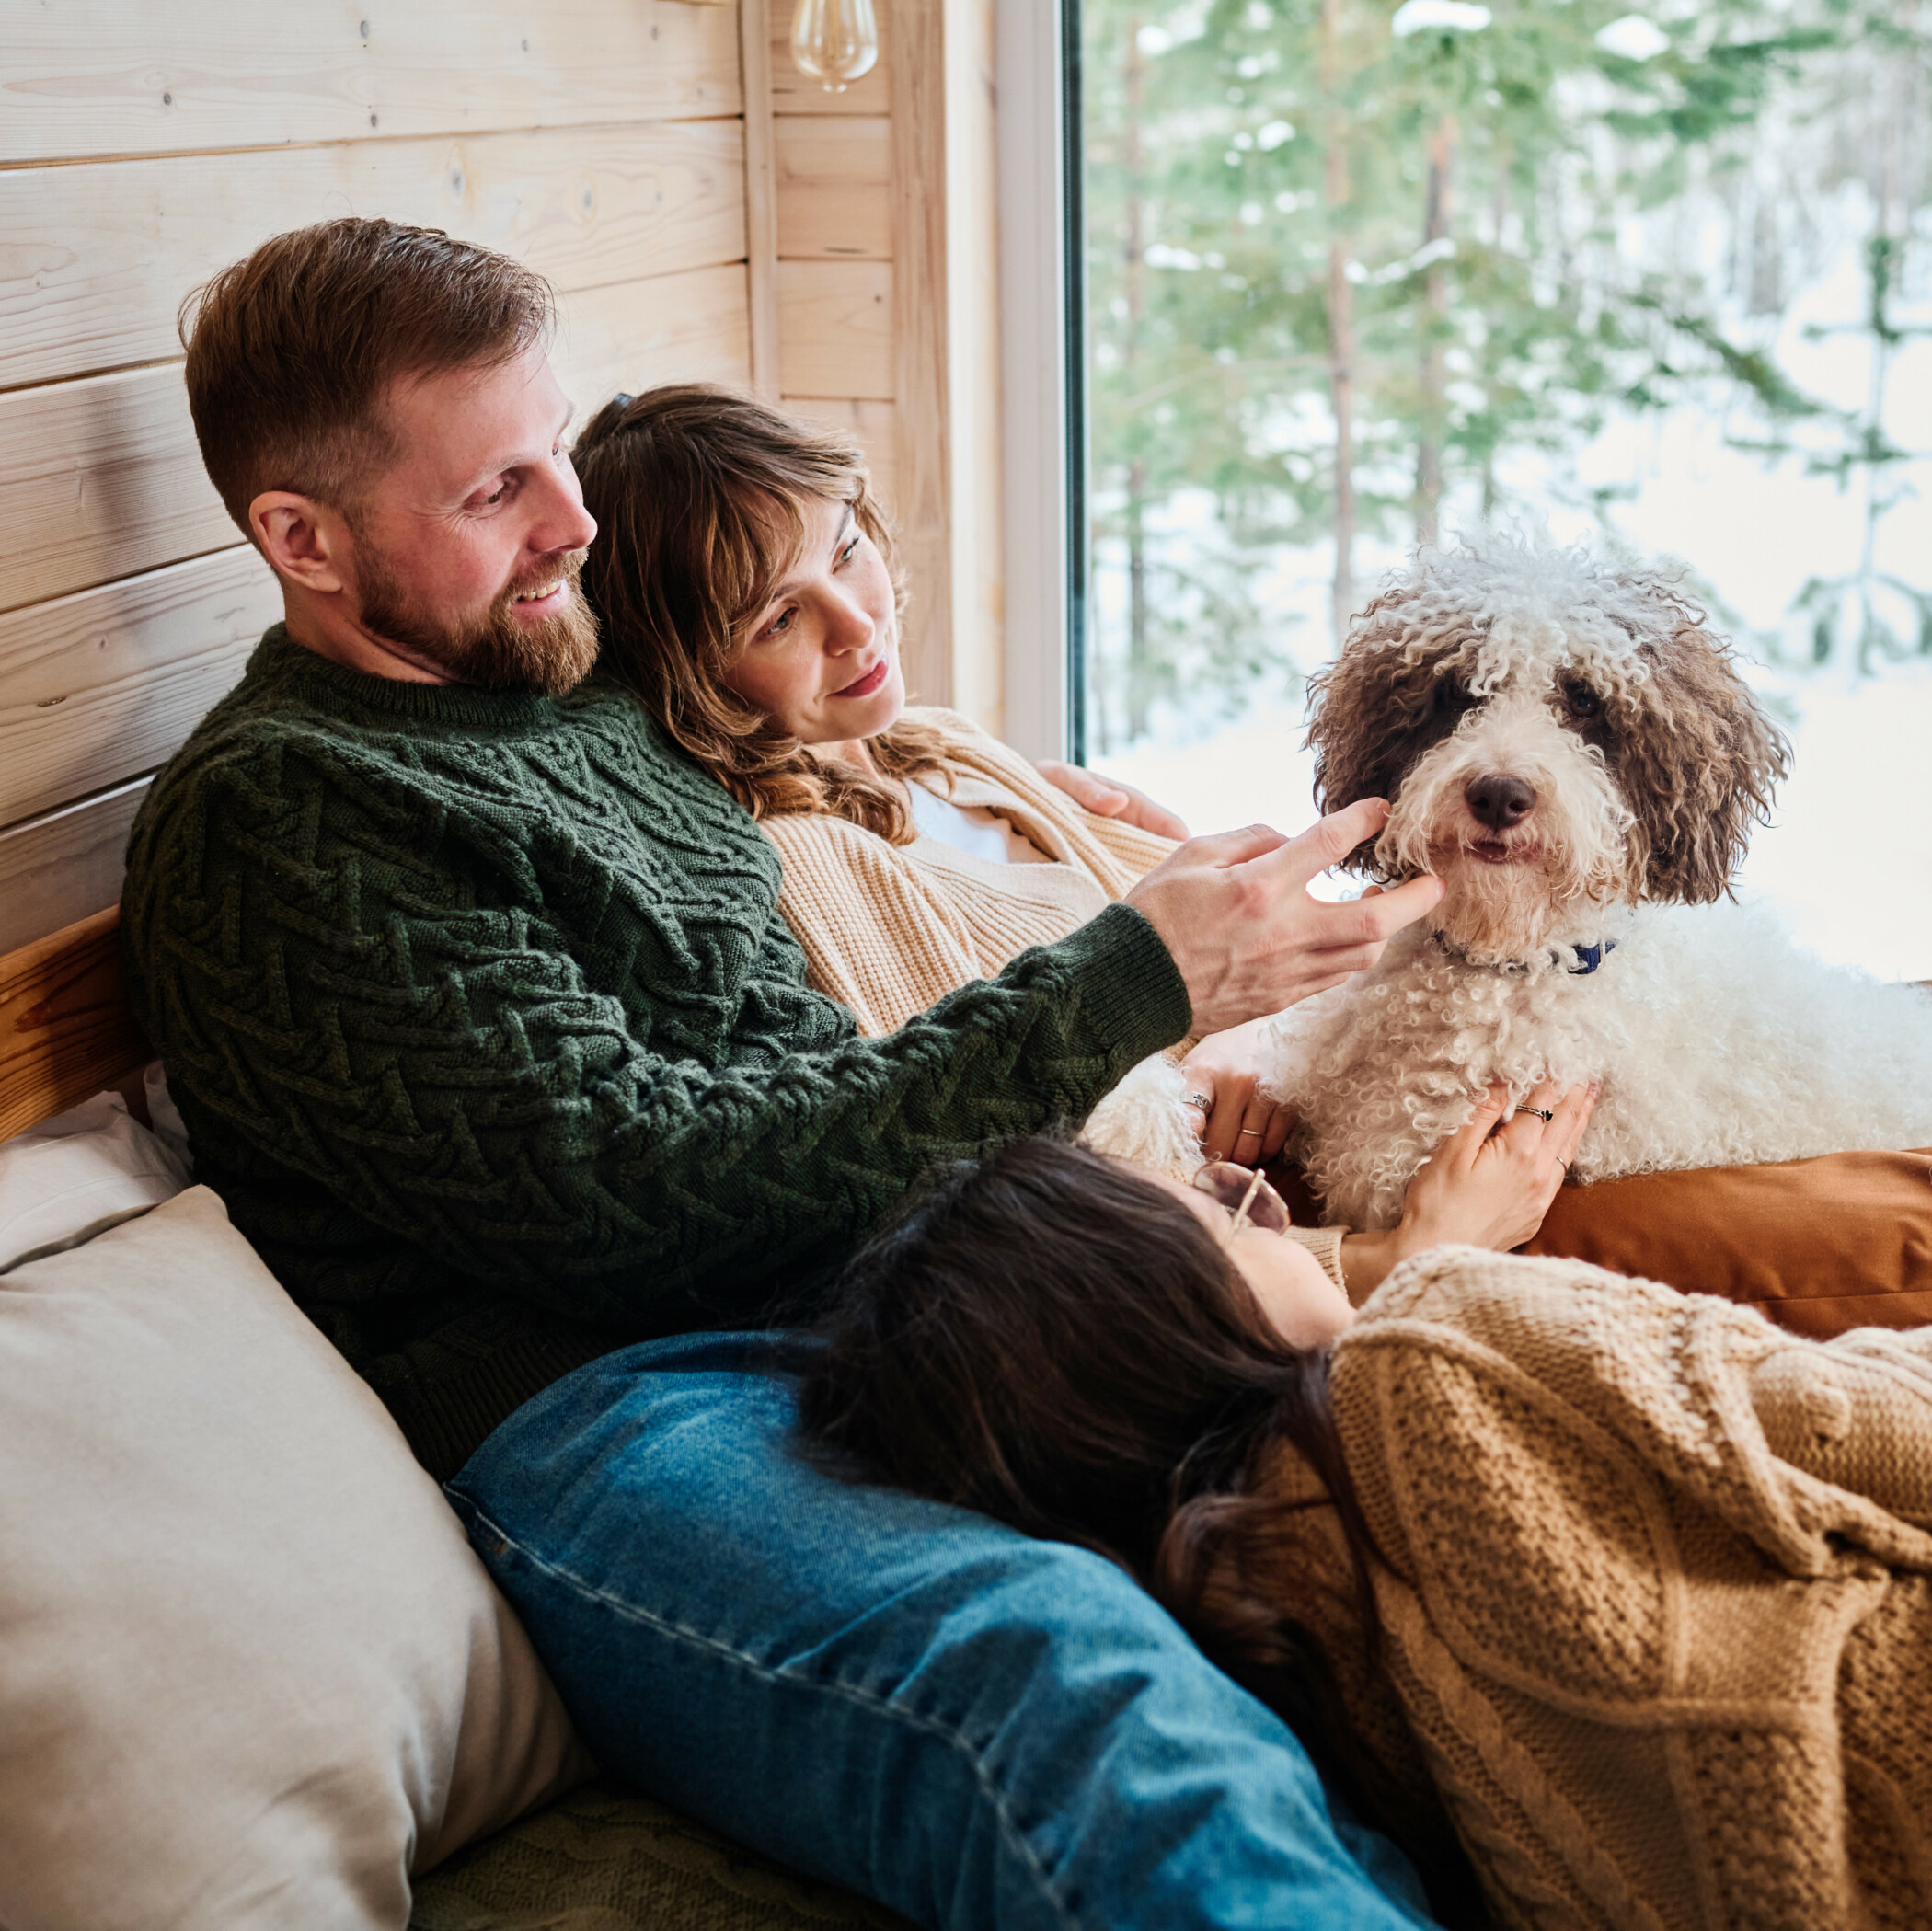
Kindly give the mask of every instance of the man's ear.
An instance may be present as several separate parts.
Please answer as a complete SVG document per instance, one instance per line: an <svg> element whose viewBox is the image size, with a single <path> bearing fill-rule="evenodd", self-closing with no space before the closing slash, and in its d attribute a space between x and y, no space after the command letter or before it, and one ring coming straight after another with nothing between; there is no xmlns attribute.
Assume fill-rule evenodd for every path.
<svg viewBox="0 0 1932 1931"><path fill-rule="evenodd" d="M249 523L259 546L278 575L314 592L334 592L344 589L346 581L344 564L351 543L347 526L339 514L306 497L290 491L270 490L256 497L249 505Z"/></svg>

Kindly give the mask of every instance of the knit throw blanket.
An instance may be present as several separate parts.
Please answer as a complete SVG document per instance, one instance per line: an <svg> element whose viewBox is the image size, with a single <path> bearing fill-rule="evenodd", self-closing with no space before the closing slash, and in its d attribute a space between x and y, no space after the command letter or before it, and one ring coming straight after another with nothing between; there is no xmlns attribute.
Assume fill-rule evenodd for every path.
<svg viewBox="0 0 1932 1931"><path fill-rule="evenodd" d="M1427 1768L1504 1926L1762 1931L1932 1925L1932 1332L1859 1331L1826 1344L1793 1338L1747 1309L1566 1262L1445 1247L1397 1270L1336 1350L1332 1390L1345 1455L1386 1565L1372 1569L1384 1638L1374 1672L1338 1661L1343 1695L1398 1785ZM1278 1583L1300 1607L1312 1572L1337 1580L1331 1509L1287 1516ZM1306 1470L1282 1466L1283 1490L1306 1489Z"/></svg>

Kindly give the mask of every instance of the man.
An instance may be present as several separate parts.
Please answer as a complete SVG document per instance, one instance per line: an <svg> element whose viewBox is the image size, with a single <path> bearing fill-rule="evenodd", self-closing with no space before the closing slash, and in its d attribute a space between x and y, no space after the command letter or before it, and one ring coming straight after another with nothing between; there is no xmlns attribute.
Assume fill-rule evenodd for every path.
<svg viewBox="0 0 1932 1931"><path fill-rule="evenodd" d="M155 785L133 830L123 903L130 984L211 1185L296 1298L378 1391L428 1467L447 1477L525 1399L626 1341L765 1319L798 1305L934 1161L1085 1114L1129 1064L1180 1038L1272 1011L1363 966L1439 892L1432 879L1346 908L1312 902L1307 879L1375 829L1383 807L1361 804L1292 843L1260 828L1184 845L1122 904L878 1041L806 986L803 956L776 913L776 856L730 797L659 741L623 694L591 678L596 638L574 584L592 536L563 444L568 409L545 356L550 297L541 280L490 252L389 223L343 220L275 238L201 292L186 372L203 461L232 514L279 575L287 614ZM1409 1921L1340 1850L1293 1738L1207 1667L1122 1579L1082 1556L817 1477L787 1455L781 1398L724 1343L660 1350L589 1486L560 1471L605 1419L553 1404L557 1442L521 1440L514 1482L458 1488L473 1528L606 1763L752 1840L935 1925L1198 1924Z"/></svg>

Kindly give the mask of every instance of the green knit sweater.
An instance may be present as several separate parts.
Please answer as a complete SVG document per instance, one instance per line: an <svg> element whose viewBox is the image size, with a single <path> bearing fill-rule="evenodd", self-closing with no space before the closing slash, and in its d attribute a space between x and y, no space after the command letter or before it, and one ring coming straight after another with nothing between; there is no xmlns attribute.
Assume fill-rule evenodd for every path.
<svg viewBox="0 0 1932 1931"><path fill-rule="evenodd" d="M1186 1034L1190 1005L1169 954L1139 914L1117 905L1062 943L1030 951L885 1039L861 1040L845 1011L807 987L804 956L776 912L779 860L747 812L659 737L629 697L596 681L560 700L388 681L340 668L295 645L279 625L155 784L133 828L122 903L133 1008L165 1063L204 1178L290 1291L385 1398L431 1469L446 1474L516 1404L581 1361L629 1339L793 1314L931 1164L1085 1113L1132 1063Z"/></svg>

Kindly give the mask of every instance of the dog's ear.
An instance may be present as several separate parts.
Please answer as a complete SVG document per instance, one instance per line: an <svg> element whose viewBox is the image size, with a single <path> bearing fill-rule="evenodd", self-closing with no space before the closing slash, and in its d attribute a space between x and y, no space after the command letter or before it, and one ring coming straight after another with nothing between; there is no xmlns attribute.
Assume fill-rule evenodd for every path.
<svg viewBox="0 0 1932 1931"><path fill-rule="evenodd" d="M1452 731L1468 707L1467 695L1436 656L1412 661L1397 646L1364 639L1358 631L1334 663L1309 680L1310 713L1305 743L1316 752L1315 801L1323 815L1371 796L1396 801L1406 776L1421 753ZM1373 839L1355 848L1342 863L1342 868L1377 877Z"/></svg>
<svg viewBox="0 0 1932 1931"><path fill-rule="evenodd" d="M1776 784L1788 773L1789 745L1737 672L1726 646L1697 624L1682 624L1669 643L1641 649L1650 671L1635 713L1625 725L1616 762L1621 786L1646 841L1645 896L1654 901L1703 903L1724 896L1748 846L1753 822L1766 822Z"/></svg>

